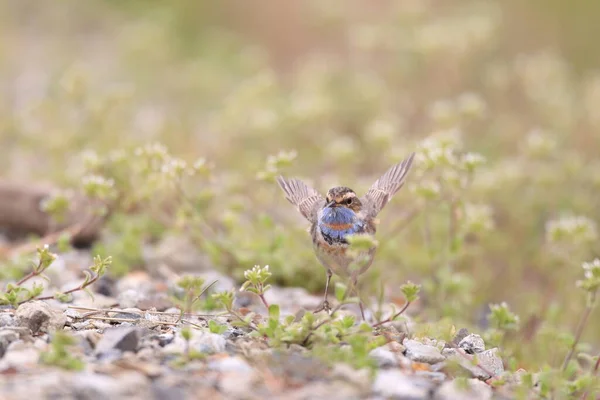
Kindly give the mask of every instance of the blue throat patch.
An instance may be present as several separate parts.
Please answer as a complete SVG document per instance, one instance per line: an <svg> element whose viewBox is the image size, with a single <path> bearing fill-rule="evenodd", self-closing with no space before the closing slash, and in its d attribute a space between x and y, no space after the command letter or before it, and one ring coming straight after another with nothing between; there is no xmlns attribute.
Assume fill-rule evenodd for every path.
<svg viewBox="0 0 600 400"><path fill-rule="evenodd" d="M329 207L324 209L321 217L318 223L318 226L323 236L328 243L347 243L345 236L362 232L364 227L364 223L358 219L354 211L346 207ZM327 225L347 225L352 224L349 228L343 229L336 229Z"/></svg>

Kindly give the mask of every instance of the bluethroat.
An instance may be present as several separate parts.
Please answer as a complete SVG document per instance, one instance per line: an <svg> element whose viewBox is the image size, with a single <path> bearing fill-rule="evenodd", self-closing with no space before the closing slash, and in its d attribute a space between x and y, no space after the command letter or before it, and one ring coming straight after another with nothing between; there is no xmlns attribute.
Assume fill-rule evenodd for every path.
<svg viewBox="0 0 600 400"><path fill-rule="evenodd" d="M296 206L300 212L311 224L310 231L316 256L327 271L327 277L323 304L316 312L323 310L329 311L330 307L327 299L329 286L333 273L349 280L356 291L358 276L366 271L372 264L376 248L358 254L348 251L349 245L347 238L350 235L359 234L376 235L376 217L393 196L402 187L413 162L414 152L408 158L392 167L373 184L364 196L359 198L353 190L347 187L334 187L328 191L325 198L314 189L298 179L289 179L279 176L277 182L284 192L287 200ZM361 313L364 320L363 302L359 302Z"/></svg>

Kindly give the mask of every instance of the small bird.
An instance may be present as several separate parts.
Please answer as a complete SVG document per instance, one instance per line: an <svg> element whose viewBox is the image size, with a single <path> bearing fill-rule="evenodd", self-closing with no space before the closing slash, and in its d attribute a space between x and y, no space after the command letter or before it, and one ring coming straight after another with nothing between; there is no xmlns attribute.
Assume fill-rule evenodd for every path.
<svg viewBox="0 0 600 400"><path fill-rule="evenodd" d="M372 264L376 249L375 247L357 255L349 252L348 236L358 234L376 235L376 216L403 185L413 162L414 152L408 158L392 167L373 184L364 196L359 198L353 190L344 186L330 188L325 198L314 189L298 179L289 179L279 176L277 182L284 192L287 200L296 206L300 212L311 224L310 231L316 256L327 271L327 278L323 304L315 312L323 310L329 311L330 307L327 299L329 286L333 273L344 278L350 278L353 287L356 291L358 276L366 271ZM363 303L359 303L362 316L364 320Z"/></svg>

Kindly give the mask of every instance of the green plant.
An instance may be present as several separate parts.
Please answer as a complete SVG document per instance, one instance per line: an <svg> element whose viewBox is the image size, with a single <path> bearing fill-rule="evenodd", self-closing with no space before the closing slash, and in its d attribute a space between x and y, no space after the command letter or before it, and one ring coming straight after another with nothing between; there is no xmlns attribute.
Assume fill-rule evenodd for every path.
<svg viewBox="0 0 600 400"><path fill-rule="evenodd" d="M64 369L79 371L84 369L85 365L83 361L72 353L71 348L75 346L76 342L75 338L67 333L62 331L56 331L53 335L50 344L50 349L41 353L40 360L43 364L54 366Z"/></svg>

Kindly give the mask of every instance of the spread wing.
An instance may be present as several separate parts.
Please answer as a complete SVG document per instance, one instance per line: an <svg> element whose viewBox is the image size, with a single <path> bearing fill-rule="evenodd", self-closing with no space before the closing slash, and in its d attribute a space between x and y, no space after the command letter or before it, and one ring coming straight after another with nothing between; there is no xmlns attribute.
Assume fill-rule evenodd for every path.
<svg viewBox="0 0 600 400"><path fill-rule="evenodd" d="M406 177L411 167L415 153L412 153L409 157L400 163L393 166L371 186L364 197L362 203L370 205L370 212L372 216L376 216L403 185Z"/></svg>
<svg viewBox="0 0 600 400"><path fill-rule="evenodd" d="M311 222L315 222L319 208L323 207L325 203L325 199L314 189L298 179L286 179L281 176L277 177L277 182L284 192L288 201L296 206L302 215Z"/></svg>

